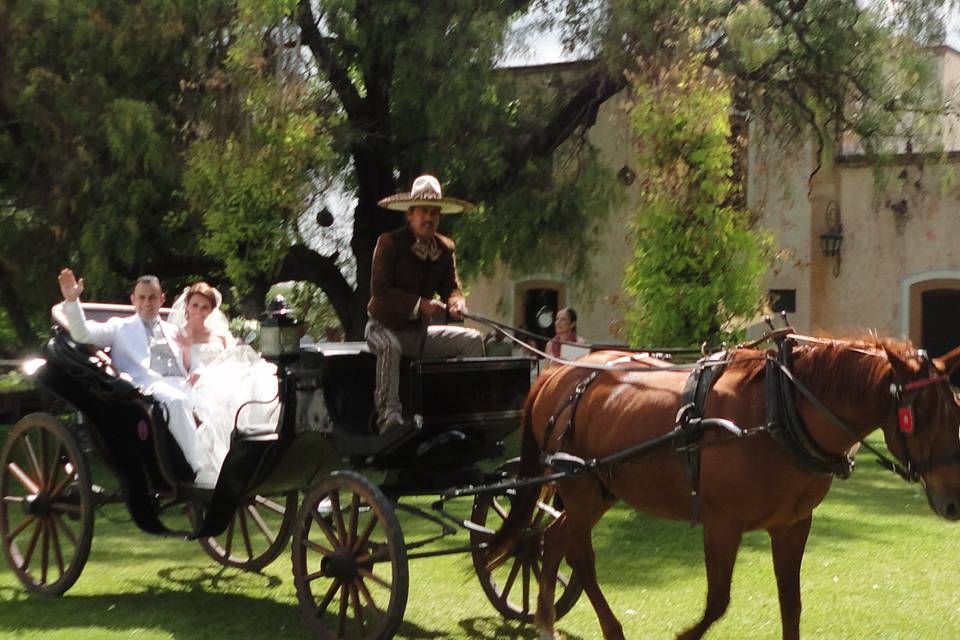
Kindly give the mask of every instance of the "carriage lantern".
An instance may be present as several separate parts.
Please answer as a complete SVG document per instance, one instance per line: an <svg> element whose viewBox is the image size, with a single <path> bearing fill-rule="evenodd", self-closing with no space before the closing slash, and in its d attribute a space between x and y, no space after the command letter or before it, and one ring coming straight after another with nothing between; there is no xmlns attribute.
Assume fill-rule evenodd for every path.
<svg viewBox="0 0 960 640"><path fill-rule="evenodd" d="M299 336L300 323L291 314L291 310L287 308L284 296L277 295L269 304L261 324L260 346L262 354L265 358L280 362L288 361L295 358L299 352Z"/></svg>

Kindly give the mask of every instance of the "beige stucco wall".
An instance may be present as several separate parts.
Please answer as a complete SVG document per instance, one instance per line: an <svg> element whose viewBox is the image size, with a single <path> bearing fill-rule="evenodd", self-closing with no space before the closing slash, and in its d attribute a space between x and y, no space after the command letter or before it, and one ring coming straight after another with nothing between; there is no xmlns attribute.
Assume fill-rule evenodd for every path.
<svg viewBox="0 0 960 640"><path fill-rule="evenodd" d="M514 325L517 321L516 292L518 286L530 282L552 282L561 284L561 305L574 307L578 314L578 332L587 341L598 343L624 342L612 332L622 315L614 301L620 294L625 264L631 253L627 222L637 204L636 187L619 183L615 186L623 192L621 202L609 215L607 224L601 226L602 231L597 243L599 248L591 262L591 274L583 286L573 286L567 274L560 270L547 270L522 273L508 273L501 265L493 277L477 279L467 283L470 309L475 313ZM620 93L601 107L595 125L588 131L588 140L599 150L601 159L615 174L623 166L631 164L632 144L624 104L624 95Z"/></svg>
<svg viewBox="0 0 960 640"><path fill-rule="evenodd" d="M960 229L960 153L951 154L948 161L912 153L899 156L878 172L856 159L856 145L845 139L835 162L816 169L817 151L813 143L791 143L752 124L748 164L748 203L779 246L778 258L763 282L766 289L795 289L797 309L789 318L798 331L844 335L874 330L882 335L905 336L919 343L919 290L933 287L960 288L960 244L955 240ZM612 331L623 314L615 302L620 295L624 268L631 253L627 223L637 208L636 188L618 183L624 197L603 228L589 279L580 287L571 286L562 270L509 274L501 266L494 277L467 282L471 311L516 325L516 288L526 281L561 283L561 303L578 309L580 335L593 342L621 342ZM622 94L604 104L588 136L614 174L631 163L634 140L630 134ZM945 93L954 93L960 85L960 53L945 47L934 50ZM827 208L837 211L842 228L843 242L838 272L836 258L822 255L819 236L828 231ZM943 127L946 150L960 151L960 119ZM550 68L542 67L528 72L535 78L552 73ZM556 73L575 73L576 68L561 64Z"/></svg>

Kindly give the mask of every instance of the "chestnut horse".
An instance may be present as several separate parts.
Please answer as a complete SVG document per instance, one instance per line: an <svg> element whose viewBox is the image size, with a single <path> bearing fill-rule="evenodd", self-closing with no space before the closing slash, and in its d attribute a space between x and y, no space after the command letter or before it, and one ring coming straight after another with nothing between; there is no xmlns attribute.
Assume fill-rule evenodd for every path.
<svg viewBox="0 0 960 640"><path fill-rule="evenodd" d="M625 461L601 466L555 482L566 511L544 535L539 599L534 620L542 639L554 638L556 575L562 558L567 560L595 608L604 639L622 639L623 630L598 586L590 530L619 499L645 513L674 520L689 520L698 511L703 530L707 593L703 618L678 636L684 639L700 638L727 610L735 560L744 531L763 529L770 535L784 639L799 638L800 568L814 508L825 498L833 477L828 473L809 469L774 438L767 426L765 379L774 375L765 368L775 352L738 348L726 355L728 364L707 395L702 417L728 419L745 430L740 438L721 428L706 428L699 441L699 510L695 510L691 478L673 444L665 443ZM923 482L931 509L948 520L960 520L960 406L947 376L960 361L960 348L932 361L903 341L826 339L790 335L784 351L792 357L790 392L810 439L824 452L845 460L844 454L880 426L889 450L903 465L900 470ZM533 386L526 401L522 429L521 477L537 477L546 471L540 454L559 451L586 460L598 460L661 436L675 429L688 370L602 371L573 404L576 386L591 373L574 364L548 370ZM495 566L510 552L530 520L539 488L521 489L504 524L490 542L490 566ZM595 366L624 357L617 352L597 352L577 362Z"/></svg>

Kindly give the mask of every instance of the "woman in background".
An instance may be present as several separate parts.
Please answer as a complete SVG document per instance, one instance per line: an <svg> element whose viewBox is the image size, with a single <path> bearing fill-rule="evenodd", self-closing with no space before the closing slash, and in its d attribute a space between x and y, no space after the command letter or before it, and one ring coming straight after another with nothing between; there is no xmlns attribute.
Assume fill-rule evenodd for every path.
<svg viewBox="0 0 960 640"><path fill-rule="evenodd" d="M545 351L550 355L557 358L561 358L561 348L563 343L584 343L586 342L577 335L577 315L574 309L570 307L565 307L556 312L554 323L555 336L547 342ZM550 361L547 366L553 366L557 363Z"/></svg>

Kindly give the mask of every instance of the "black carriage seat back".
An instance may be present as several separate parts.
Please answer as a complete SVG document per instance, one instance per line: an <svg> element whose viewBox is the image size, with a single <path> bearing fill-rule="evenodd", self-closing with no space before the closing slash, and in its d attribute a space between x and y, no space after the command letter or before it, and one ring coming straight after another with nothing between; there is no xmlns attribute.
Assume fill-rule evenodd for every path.
<svg viewBox="0 0 960 640"><path fill-rule="evenodd" d="M100 444L97 448L109 458L125 458L134 453L143 462L140 473L144 475L145 489L153 493L171 490L178 484L192 482L193 472L167 426L166 412L160 403L137 388L129 377L115 370L107 350L75 341L66 328L62 312L57 306L52 314L57 323L52 329L53 335L44 349L47 361L63 374L53 391L75 405L94 423ZM132 315L133 307L129 305L108 305L89 303L94 316L108 314ZM124 429L125 437L118 438L117 429ZM126 475L138 472L128 468Z"/></svg>

